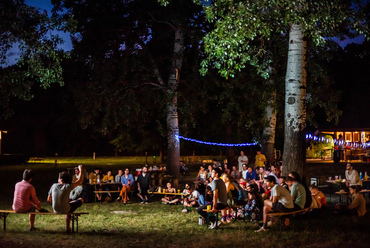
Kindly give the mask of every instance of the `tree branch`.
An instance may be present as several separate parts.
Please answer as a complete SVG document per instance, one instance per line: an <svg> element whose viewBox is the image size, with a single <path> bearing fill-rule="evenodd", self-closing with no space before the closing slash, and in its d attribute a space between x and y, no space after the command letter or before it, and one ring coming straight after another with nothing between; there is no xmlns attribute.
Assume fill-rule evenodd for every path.
<svg viewBox="0 0 370 248"><path fill-rule="evenodd" d="M149 12L146 13L151 17L154 22L165 24L169 25L173 30L174 32L176 29L175 27L172 23L165 21L158 20Z"/></svg>

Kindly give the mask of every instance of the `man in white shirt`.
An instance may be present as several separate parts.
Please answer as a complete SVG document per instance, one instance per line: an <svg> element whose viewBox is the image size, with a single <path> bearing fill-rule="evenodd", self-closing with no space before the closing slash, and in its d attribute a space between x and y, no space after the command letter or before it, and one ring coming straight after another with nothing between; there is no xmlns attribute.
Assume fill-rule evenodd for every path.
<svg viewBox="0 0 370 248"><path fill-rule="evenodd" d="M294 204L291 195L287 189L277 184L274 176L270 175L265 180L268 188L271 188L271 198L264 201L263 216L263 226L259 229L254 232L258 232L265 231L267 230L267 223L269 219L268 218L267 213L272 212L290 212L294 210Z"/></svg>
<svg viewBox="0 0 370 248"><path fill-rule="evenodd" d="M345 176L346 178L346 183L347 187L353 185L358 185L362 186L362 182L357 171L353 169L353 167L349 162L346 166Z"/></svg>
<svg viewBox="0 0 370 248"><path fill-rule="evenodd" d="M245 164L243 164L241 174L242 174L242 178L245 179L247 179L247 175L246 177L248 170L247 169L247 165Z"/></svg>
<svg viewBox="0 0 370 248"><path fill-rule="evenodd" d="M238 157L239 171L241 172L243 169L243 164L249 165L248 164L248 157L244 155L244 151L240 151L240 156Z"/></svg>

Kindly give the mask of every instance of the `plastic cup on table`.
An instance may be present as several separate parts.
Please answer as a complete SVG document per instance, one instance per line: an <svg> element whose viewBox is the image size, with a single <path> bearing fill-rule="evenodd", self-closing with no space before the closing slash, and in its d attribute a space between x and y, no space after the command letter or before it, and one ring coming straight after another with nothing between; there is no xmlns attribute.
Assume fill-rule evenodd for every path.
<svg viewBox="0 0 370 248"><path fill-rule="evenodd" d="M207 205L207 210L211 210L211 205Z"/></svg>
<svg viewBox="0 0 370 248"><path fill-rule="evenodd" d="M165 189L163 189L163 193L165 193Z"/></svg>

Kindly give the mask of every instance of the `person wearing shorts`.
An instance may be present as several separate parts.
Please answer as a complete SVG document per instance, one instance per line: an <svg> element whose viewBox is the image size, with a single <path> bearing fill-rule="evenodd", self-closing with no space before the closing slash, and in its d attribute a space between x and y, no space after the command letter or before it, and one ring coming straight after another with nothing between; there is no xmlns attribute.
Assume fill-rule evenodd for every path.
<svg viewBox="0 0 370 248"><path fill-rule="evenodd" d="M210 184L213 194L213 200L211 204L210 203L212 211L212 212L216 213L218 210L222 210L228 207L227 204L227 193L226 186L223 180L221 179L220 178L222 171L220 168L217 167L212 169L211 176L213 179L211 184ZM207 209L207 204L197 208L197 213L203 217L203 219L207 219L207 212L204 211L204 209ZM213 215L210 219L210 224L209 228L214 229L221 225L222 223L221 221L216 224L216 220L214 216Z"/></svg>
<svg viewBox="0 0 370 248"><path fill-rule="evenodd" d="M267 186L271 188L271 195L270 199L266 199L264 202L263 215L263 226L259 229L254 232L259 232L268 230L267 228L267 224L269 220L267 214L271 212L290 212L294 210L294 204L291 195L287 189L283 187L276 183L276 180L274 176L267 176L265 179Z"/></svg>
<svg viewBox="0 0 370 248"><path fill-rule="evenodd" d="M58 183L53 184L49 191L47 200L52 203L52 206L55 213L60 214L66 214L66 230L68 233L71 232L70 222L72 217L67 213L73 213L77 208L81 206L83 202L82 198L72 201L69 200L69 196L71 191L83 182L82 165L79 165L79 171L78 180L70 184L70 178L69 174L65 171L59 173Z"/></svg>

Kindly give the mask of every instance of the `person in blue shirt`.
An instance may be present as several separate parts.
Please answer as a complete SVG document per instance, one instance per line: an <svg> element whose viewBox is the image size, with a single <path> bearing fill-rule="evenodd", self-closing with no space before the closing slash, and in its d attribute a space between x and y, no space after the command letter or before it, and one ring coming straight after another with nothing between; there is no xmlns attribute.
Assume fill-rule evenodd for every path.
<svg viewBox="0 0 370 248"><path fill-rule="evenodd" d="M255 170L252 170L254 169L250 166L248 166L248 167L247 171L248 170L246 174L246 180L249 181L256 180L257 178L257 174Z"/></svg>
<svg viewBox="0 0 370 248"><path fill-rule="evenodd" d="M121 180L122 188L120 194L120 195L117 200L120 201L124 204L126 204L129 199L127 193L131 191L133 187L134 183L134 179L132 174L130 174L130 172L128 168L126 168L124 173L125 174L121 176Z"/></svg>

